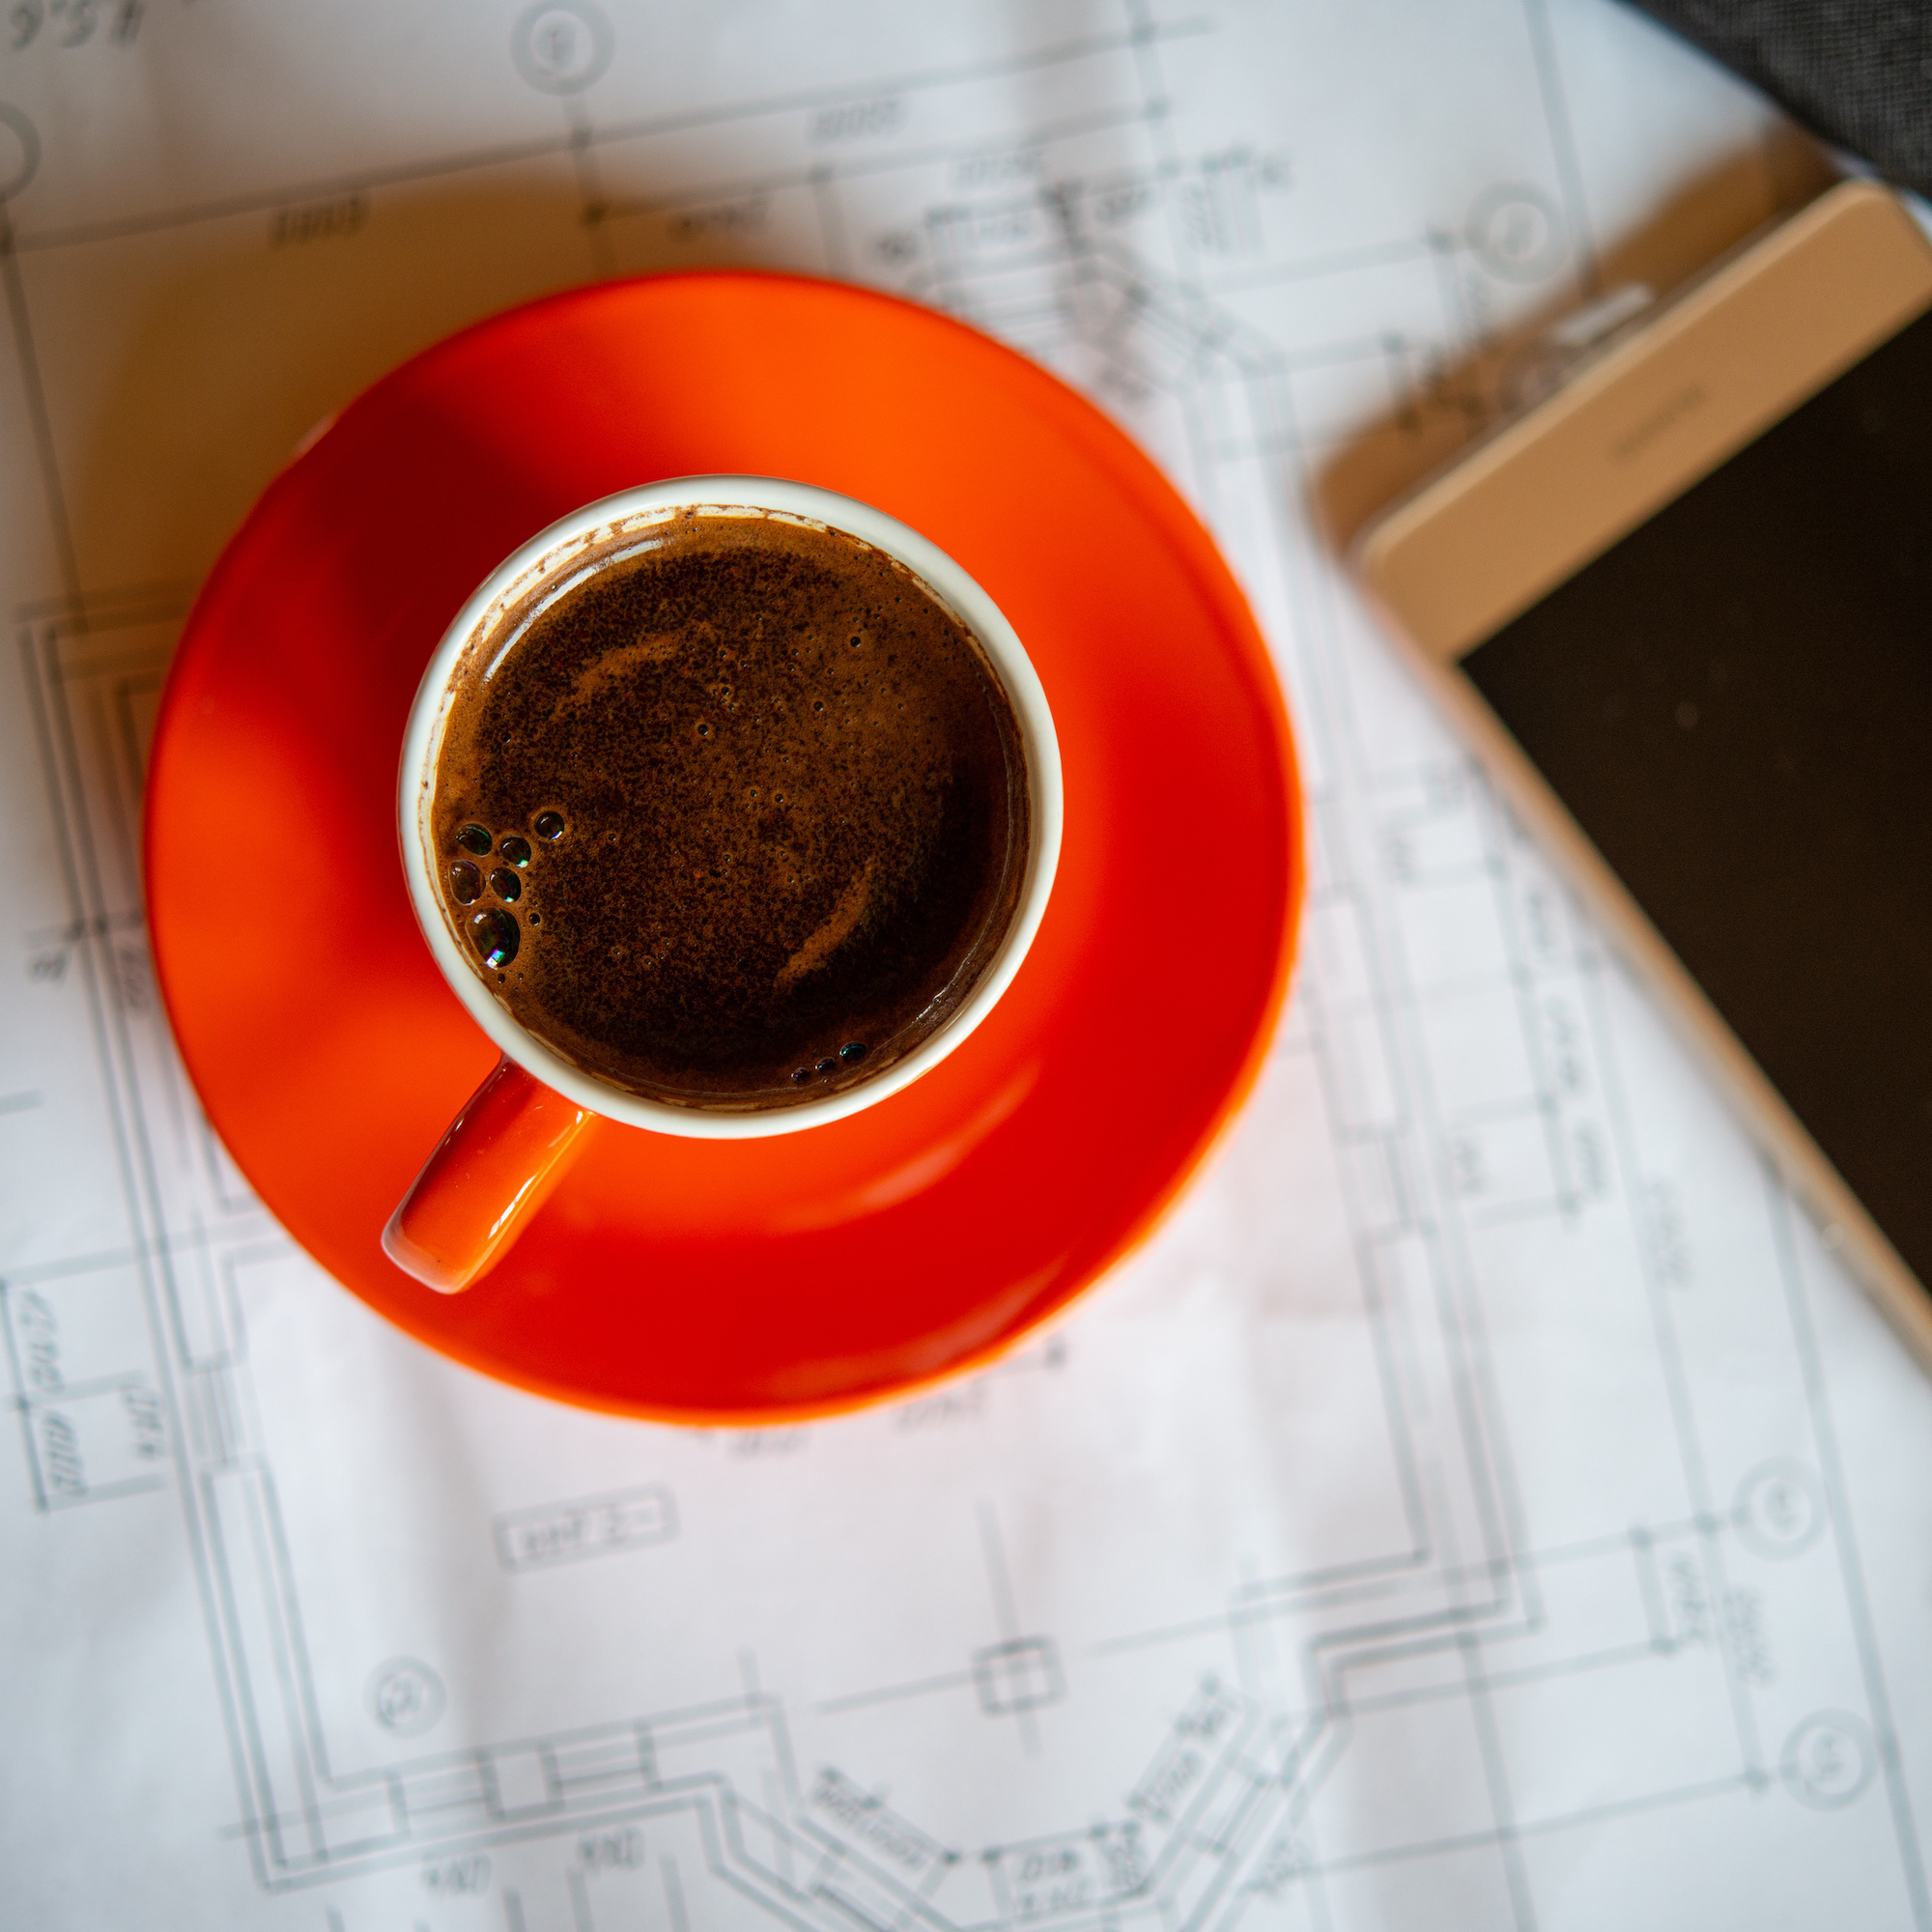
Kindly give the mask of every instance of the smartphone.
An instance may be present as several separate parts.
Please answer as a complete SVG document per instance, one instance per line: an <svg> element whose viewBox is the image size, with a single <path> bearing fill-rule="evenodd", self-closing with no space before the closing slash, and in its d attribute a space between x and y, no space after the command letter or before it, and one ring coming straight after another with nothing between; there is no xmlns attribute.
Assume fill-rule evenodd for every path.
<svg viewBox="0 0 1932 1932"><path fill-rule="evenodd" d="M1622 952L1709 1060L1733 1101L1820 1226L1932 1368L1932 248L1899 199L1878 186L1850 182L1721 263L1545 400L1380 517L1356 545L1367 588L1524 818L1562 858Z"/></svg>

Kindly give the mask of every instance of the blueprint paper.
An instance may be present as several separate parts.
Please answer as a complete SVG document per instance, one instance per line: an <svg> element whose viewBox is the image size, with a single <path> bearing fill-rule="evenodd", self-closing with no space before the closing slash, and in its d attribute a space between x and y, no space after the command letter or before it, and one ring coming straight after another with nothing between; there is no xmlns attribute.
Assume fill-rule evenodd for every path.
<svg viewBox="0 0 1932 1932"><path fill-rule="evenodd" d="M1360 1932L1360 1928L1931 1925L1918 1819L1932 1797L1932 1395L1389 653L1329 558L1347 526L1540 380L1544 325L1628 278L1668 287L1816 181L1804 145L1709 62L1606 0L1083 0L1023 6L485 4L25 0L0 22L0 593L15 639L1 692L0 1275L14 1426L0 1435L0 1924L362 1931ZM899 1406L799 1430L682 1432L573 1412L480 1380L390 1331L282 1236L202 1123L156 1009L139 908L138 786L159 683L194 584L300 436L401 357L487 312L591 277L698 262L794 267L896 289L987 327L1082 386L1146 445L1213 526L1252 596L1286 680L1310 788L1312 885L1293 1004L1233 1142L1152 1243L1049 1335L989 1373Z"/></svg>

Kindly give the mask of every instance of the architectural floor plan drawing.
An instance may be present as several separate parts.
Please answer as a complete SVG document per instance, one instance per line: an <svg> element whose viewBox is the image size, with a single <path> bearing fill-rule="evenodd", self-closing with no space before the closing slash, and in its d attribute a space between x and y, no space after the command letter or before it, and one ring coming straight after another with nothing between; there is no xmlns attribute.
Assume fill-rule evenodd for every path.
<svg viewBox="0 0 1932 1932"><path fill-rule="evenodd" d="M9 884L0 920L0 1292L14 1430L0 1438L0 1922L428 1932L1340 1932L1648 1925L1932 1927L1920 1822L1931 1775L1932 1394L1374 631L1335 557L1362 515L1549 374L1547 327L1631 279L1666 287L1817 182L1818 159L1743 89L1610 0L1077 1L1022 8L401 4L273 13L219 0L28 0L0 24L0 590L15 639L0 700ZM574 281L709 262L787 267L892 288L1000 334L1095 398L1161 461L1224 543L1278 656L1305 765L1313 869L1294 993L1262 1082L1229 1147L1151 1245L1052 1332L988 1373L895 1407L803 1429L695 1432L580 1414L475 1378L386 1328L279 1233L203 1122L157 1009L144 939L137 828L156 696L194 587L263 484L306 430L397 360L469 320Z"/></svg>

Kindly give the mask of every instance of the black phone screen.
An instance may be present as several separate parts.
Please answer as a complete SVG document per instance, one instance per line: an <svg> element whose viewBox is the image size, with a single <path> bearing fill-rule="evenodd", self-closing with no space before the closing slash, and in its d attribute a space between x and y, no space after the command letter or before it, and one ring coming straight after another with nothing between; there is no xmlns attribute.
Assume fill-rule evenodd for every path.
<svg viewBox="0 0 1932 1932"><path fill-rule="evenodd" d="M1908 327L1461 661L1467 673L1921 1282L1932 1284L1932 313Z"/></svg>

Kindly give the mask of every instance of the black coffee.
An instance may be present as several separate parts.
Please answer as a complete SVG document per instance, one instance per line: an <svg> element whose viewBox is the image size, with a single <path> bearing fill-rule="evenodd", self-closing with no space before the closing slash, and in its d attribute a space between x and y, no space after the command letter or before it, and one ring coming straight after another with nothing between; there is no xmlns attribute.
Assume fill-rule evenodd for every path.
<svg viewBox="0 0 1932 1932"><path fill-rule="evenodd" d="M529 599L470 648L460 668L435 776L431 821L446 914L480 976L523 1026L582 1070L657 1101L735 1110L783 1107L875 1075L945 1024L996 954L1018 901L1031 812L1018 724L991 664L974 639L903 566L850 535L766 517L683 514L589 560L553 602Z"/></svg>

